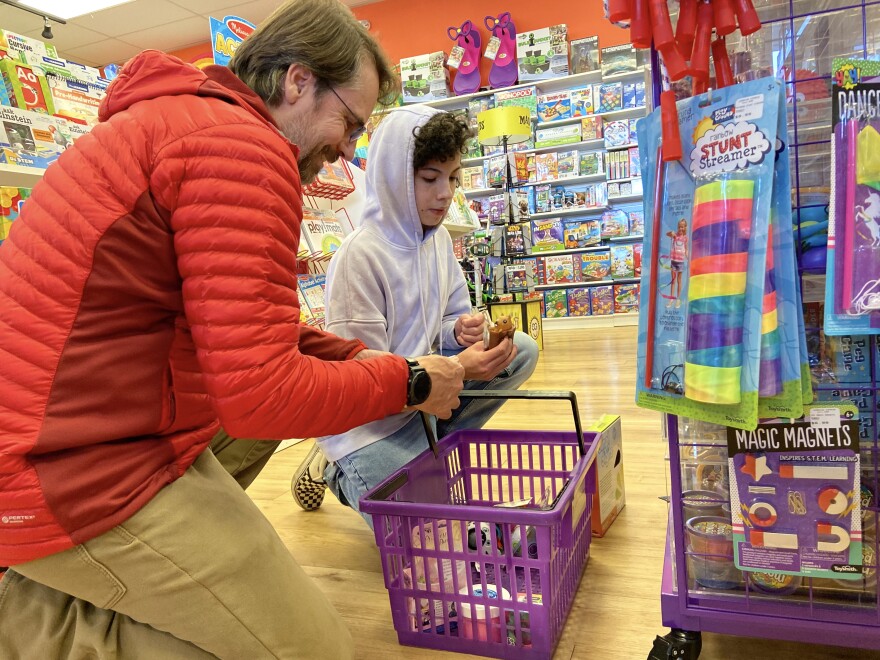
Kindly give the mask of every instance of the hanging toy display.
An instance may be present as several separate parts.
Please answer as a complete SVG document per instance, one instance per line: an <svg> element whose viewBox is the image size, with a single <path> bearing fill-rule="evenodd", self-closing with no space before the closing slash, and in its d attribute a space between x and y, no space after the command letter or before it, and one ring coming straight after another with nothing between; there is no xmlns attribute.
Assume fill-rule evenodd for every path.
<svg viewBox="0 0 880 660"><path fill-rule="evenodd" d="M489 75L489 88L496 89L516 85L518 78L518 70L516 56L516 29L509 12L504 12L496 17L488 16L484 17L484 24L492 35L484 55L493 61Z"/></svg>
<svg viewBox="0 0 880 660"><path fill-rule="evenodd" d="M458 44L453 48L448 61L448 66L457 70L453 84L453 90L456 95L470 94L478 91L481 85L480 65L481 47L481 35L470 20L466 20L460 27L451 27L447 28L447 36Z"/></svg>

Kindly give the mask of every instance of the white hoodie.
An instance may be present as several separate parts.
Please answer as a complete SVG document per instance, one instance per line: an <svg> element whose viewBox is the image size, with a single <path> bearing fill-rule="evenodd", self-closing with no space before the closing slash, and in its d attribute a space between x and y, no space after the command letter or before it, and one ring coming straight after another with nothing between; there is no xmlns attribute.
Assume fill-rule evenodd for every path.
<svg viewBox="0 0 880 660"><path fill-rule="evenodd" d="M454 326L459 316L471 312L470 298L463 273L453 253L451 237L443 226L424 234L415 201L413 164L414 130L440 111L422 106L396 108L382 122L371 140L366 181L366 197L363 222L343 243L331 261L327 279L326 304L326 329L340 337L360 339L370 348L410 357L461 350L454 336ZM392 434L404 426L416 413L411 411L366 424L343 434L321 438L318 442L328 460L334 461Z"/></svg>

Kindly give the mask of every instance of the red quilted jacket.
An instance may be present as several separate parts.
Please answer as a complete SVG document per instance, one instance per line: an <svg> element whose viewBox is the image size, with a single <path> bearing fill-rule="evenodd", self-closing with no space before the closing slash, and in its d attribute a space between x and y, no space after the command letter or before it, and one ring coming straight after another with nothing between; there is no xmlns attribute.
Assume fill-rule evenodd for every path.
<svg viewBox="0 0 880 660"><path fill-rule="evenodd" d="M403 409L408 369L400 357L352 361L364 345L299 325L294 262L300 235L301 195L295 148L279 133L261 100L224 67L198 70L162 53L148 51L133 59L111 86L101 109L101 122L46 171L0 251L0 565L11 565L55 553L99 535L130 517L162 488L183 474L221 425L234 437L281 438L334 434Z"/></svg>

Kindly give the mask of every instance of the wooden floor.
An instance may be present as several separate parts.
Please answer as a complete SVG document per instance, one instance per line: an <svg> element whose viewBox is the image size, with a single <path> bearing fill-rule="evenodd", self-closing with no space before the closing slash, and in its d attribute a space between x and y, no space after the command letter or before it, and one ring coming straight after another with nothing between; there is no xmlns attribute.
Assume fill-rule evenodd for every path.
<svg viewBox="0 0 880 660"><path fill-rule="evenodd" d="M554 659L636 660L646 658L656 635L668 632L661 624L659 591L665 538L667 507L660 497L667 493L667 472L658 414L637 408L633 403L636 363L636 328L546 331L545 349L527 389L572 389L578 394L582 420L591 421L606 413L622 415L627 506L605 537L592 541L591 556ZM304 513L291 500L289 479L311 446L309 440L277 453L248 491L274 525L299 563L317 582L344 617L355 639L360 659L474 657L399 646L393 626L379 558L372 533L363 520L328 493L321 509ZM783 660L880 659L878 652L704 634L701 660ZM497 428L570 430L572 425L565 403L553 404L514 401L506 404L489 425Z"/></svg>

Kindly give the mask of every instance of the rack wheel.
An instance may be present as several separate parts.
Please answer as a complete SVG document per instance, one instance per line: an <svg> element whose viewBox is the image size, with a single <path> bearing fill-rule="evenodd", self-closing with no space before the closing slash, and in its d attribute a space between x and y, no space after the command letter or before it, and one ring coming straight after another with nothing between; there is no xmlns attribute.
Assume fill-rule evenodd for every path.
<svg viewBox="0 0 880 660"><path fill-rule="evenodd" d="M676 629L672 629L670 633L663 637L657 636L647 660L697 660L701 652L701 633Z"/></svg>

